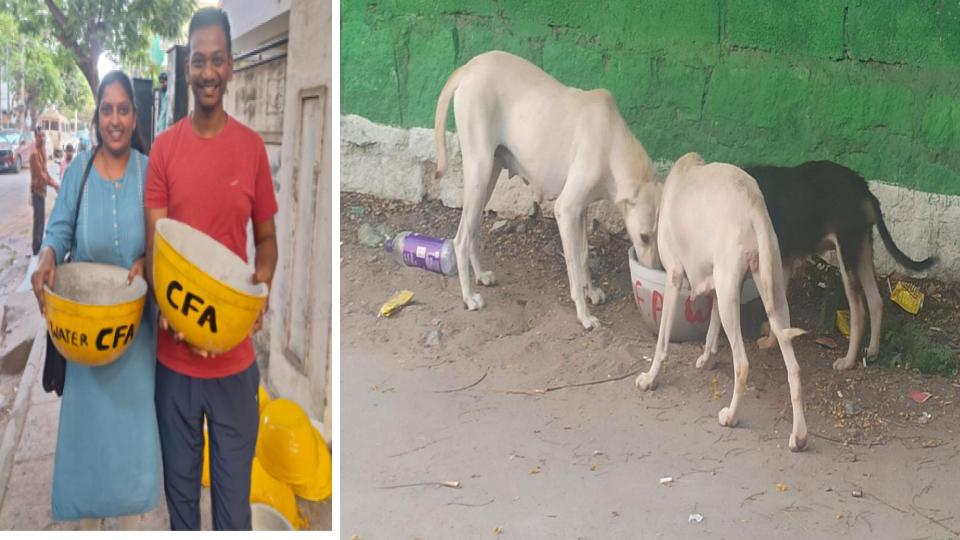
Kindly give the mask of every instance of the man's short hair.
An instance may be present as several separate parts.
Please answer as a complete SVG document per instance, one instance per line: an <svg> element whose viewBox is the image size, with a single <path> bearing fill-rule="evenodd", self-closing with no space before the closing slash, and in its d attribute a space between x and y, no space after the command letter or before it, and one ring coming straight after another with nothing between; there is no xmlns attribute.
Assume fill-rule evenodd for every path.
<svg viewBox="0 0 960 540"><path fill-rule="evenodd" d="M71 144L67 144L65 148L65 151L68 152L74 152L75 150L73 145Z"/></svg>
<svg viewBox="0 0 960 540"><path fill-rule="evenodd" d="M190 21L188 32L188 51L189 49L189 43L195 30L211 26L218 25L222 28L225 34L228 54L232 54L231 32L229 20L226 11L221 8L215 7L206 7L196 11Z"/></svg>
<svg viewBox="0 0 960 540"><path fill-rule="evenodd" d="M165 72L161 72L159 75L159 79L160 81L164 81L168 80L168 74Z"/></svg>

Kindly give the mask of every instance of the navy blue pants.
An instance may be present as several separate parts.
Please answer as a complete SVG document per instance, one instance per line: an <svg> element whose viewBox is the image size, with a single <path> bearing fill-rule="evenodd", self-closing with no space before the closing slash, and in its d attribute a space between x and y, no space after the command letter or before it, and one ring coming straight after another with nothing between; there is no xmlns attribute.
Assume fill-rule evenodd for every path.
<svg viewBox="0 0 960 540"><path fill-rule="evenodd" d="M255 362L246 370L228 377L209 379L194 378L174 372L157 361L155 398L162 454L164 487L172 530L200 530L201 522L199 509L203 455L203 421L206 416L210 448L210 466L213 525L215 530L251 530L250 493L251 471L259 425L258 400L259 371Z"/></svg>

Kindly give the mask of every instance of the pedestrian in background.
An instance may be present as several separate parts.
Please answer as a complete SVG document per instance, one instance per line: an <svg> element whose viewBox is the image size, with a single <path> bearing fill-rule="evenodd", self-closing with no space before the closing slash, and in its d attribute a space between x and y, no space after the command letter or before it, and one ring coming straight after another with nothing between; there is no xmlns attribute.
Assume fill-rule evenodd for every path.
<svg viewBox="0 0 960 540"><path fill-rule="evenodd" d="M64 175L68 167L72 161L75 153L75 150L72 144L67 144L65 150L65 154L64 159L60 162L59 171L59 177L61 182L63 181Z"/></svg>
<svg viewBox="0 0 960 540"><path fill-rule="evenodd" d="M155 125L155 134L158 134L165 130L168 126L168 121L167 117L168 111L168 76L166 72L162 72L159 76L158 107L157 119Z"/></svg>
<svg viewBox="0 0 960 540"><path fill-rule="evenodd" d="M33 220L32 253L35 257L39 253L43 236L45 220L45 200L48 186L53 187L54 191L59 191L59 184L51 178L47 168L47 161L45 143L45 135L38 125L35 129L35 145L30 157L29 164L31 176L31 197L33 209Z"/></svg>

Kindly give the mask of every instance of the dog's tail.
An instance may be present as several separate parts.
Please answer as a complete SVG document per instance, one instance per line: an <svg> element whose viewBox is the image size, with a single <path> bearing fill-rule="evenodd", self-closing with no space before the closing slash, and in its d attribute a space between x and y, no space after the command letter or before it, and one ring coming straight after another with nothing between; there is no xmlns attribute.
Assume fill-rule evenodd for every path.
<svg viewBox="0 0 960 540"><path fill-rule="evenodd" d="M674 164L670 172L683 173L695 167L704 165L704 161L698 153L694 152L690 152L680 157Z"/></svg>
<svg viewBox="0 0 960 540"><path fill-rule="evenodd" d="M758 260L756 269L751 268L757 288L760 293L770 324L771 331L778 339L783 338L789 341L806 333L803 329L795 328L783 328L778 314L780 309L779 301L786 302L782 273L777 266L781 264L781 257L778 240L775 235L772 224L762 199L759 206L753 209L752 221L758 247ZM777 296L778 284L782 294L782 298Z"/></svg>
<svg viewBox="0 0 960 540"><path fill-rule="evenodd" d="M913 260L903 253L894 242L885 224L880 208L879 200L870 192L869 197L876 216L876 224L881 238L885 247L897 262L906 268L915 271L920 271L928 269L937 261L937 257L928 257L920 261Z"/></svg>
<svg viewBox="0 0 960 540"><path fill-rule="evenodd" d="M447 165L445 141L446 143L446 120L448 111L449 103L463 76L464 66L454 71L446 82L439 96L435 112L434 137L435 148L437 156L437 165L434 177L438 179L442 177L445 172Z"/></svg>

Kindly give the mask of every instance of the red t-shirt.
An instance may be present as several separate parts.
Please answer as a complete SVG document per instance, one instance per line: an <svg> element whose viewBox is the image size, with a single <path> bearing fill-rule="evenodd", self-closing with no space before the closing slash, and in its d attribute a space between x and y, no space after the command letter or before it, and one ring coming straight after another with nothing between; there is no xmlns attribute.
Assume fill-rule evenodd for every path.
<svg viewBox="0 0 960 540"><path fill-rule="evenodd" d="M153 209L166 208L168 217L185 223L211 236L246 261L247 235L247 222L261 223L273 217L278 209L266 152L262 139L254 131L228 116L227 124L219 134L209 139L202 138L195 133L187 116L156 137L150 153L144 207ZM219 378L239 373L251 365L255 357L252 341L249 337L231 351L206 359L192 353L184 343L176 344L169 332L157 330L157 358L165 367L182 374L199 378Z"/></svg>

